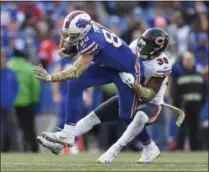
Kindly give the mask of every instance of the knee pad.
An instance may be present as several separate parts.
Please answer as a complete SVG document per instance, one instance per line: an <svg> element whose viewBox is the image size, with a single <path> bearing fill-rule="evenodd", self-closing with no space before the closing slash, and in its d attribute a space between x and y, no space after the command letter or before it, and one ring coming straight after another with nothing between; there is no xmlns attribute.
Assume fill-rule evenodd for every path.
<svg viewBox="0 0 209 172"><path fill-rule="evenodd" d="M141 111L138 111L135 116L134 119L139 125L143 125L144 123L144 125L149 121L149 117L147 116L145 112Z"/></svg>

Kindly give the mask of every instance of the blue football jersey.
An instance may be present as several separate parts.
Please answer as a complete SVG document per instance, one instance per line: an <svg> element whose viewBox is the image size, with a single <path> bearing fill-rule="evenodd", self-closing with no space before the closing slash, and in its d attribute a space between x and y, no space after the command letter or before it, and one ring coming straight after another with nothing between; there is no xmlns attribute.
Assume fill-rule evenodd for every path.
<svg viewBox="0 0 209 172"><path fill-rule="evenodd" d="M106 66L114 68L120 71L134 73L135 69L135 65L136 59L135 55L133 54L131 50L126 43L115 34L111 31L97 23L94 23L90 31L77 47L80 54L89 55L94 55L93 63L94 62L102 66Z"/></svg>

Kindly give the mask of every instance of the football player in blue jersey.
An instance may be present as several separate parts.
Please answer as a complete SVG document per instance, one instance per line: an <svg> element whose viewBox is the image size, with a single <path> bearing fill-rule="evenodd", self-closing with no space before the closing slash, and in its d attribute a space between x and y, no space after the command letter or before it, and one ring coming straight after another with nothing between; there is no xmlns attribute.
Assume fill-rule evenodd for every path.
<svg viewBox="0 0 209 172"><path fill-rule="evenodd" d="M147 133L145 126L153 123L157 120L161 113L162 108L161 105L167 106L178 113L179 117L177 121L177 125L180 126L183 120L184 116L183 111L172 106L163 103L163 99L167 85L167 81L168 77L171 66L164 53L164 51L168 43L168 36L166 32L161 29L157 28L147 29L140 39L134 41L130 46L130 47L135 54L139 54L137 53L140 52L141 58L145 60L142 62L140 59L141 65L141 69L145 69L140 72L144 75L147 82L147 87L143 85L143 86L133 81L135 80L132 74L124 73L119 73L120 76L123 82L132 87L137 96L141 101L138 102L137 108L138 110L134 117L132 117L132 121L120 139L105 152L98 160L99 163L111 163L116 157L119 153L122 148L126 145L135 137L139 134L139 138L143 145L143 152L141 158L137 161L140 163L149 163L153 161L156 157L160 155L160 151L156 145L151 139ZM117 96L116 96L105 102L76 124L77 130L72 132L74 136L78 136L87 132L95 125L105 122L109 121L118 120L118 115L119 100ZM42 145L50 149L54 154L59 154L63 148L63 145L56 143L51 142L42 137L39 136L38 139ZM162 65L160 59L164 59L165 63ZM164 40L159 46L159 39ZM143 84L143 79L141 79L141 84ZM148 54L143 58L144 54ZM145 41L141 41L142 38ZM143 47L141 43L144 45Z"/></svg>
<svg viewBox="0 0 209 172"><path fill-rule="evenodd" d="M43 131L42 136L51 141L65 145L71 145L74 143L75 137L72 133L76 130L75 123L79 120L78 115L82 106L82 94L84 89L94 86L102 85L110 83L114 83L118 89L119 101L119 118L127 123L129 123L136 109L136 105L137 101L134 93L130 87L123 83L119 75L120 72L126 72L132 74L137 82L141 79L139 78L140 66L136 57L127 44L123 41L111 31L92 20L90 16L85 11L74 11L65 18L62 29L62 34L60 44L60 54L63 56L68 57L72 47L76 47L79 54L71 67L58 73L50 74L40 66L34 66L34 72L39 79L48 82L60 82L70 80L68 91L68 99L69 99L67 107L67 116L63 131L51 133Z"/></svg>

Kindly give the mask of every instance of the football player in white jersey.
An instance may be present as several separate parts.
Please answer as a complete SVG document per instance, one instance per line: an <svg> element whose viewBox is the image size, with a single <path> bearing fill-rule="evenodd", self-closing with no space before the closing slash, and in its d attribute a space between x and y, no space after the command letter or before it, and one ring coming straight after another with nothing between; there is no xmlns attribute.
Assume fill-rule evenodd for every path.
<svg viewBox="0 0 209 172"><path fill-rule="evenodd" d="M178 127L183 122L184 116L184 112L172 106L165 104L163 100L166 89L167 88L168 76L171 72L171 65L169 61L164 52L167 46L168 42L168 37L167 33L163 30L158 28L151 28L143 33L140 39L136 40L131 43L130 47L135 54L140 57L141 63L141 79L140 84L136 83L132 74L126 73L120 73L120 76L123 82L133 89L136 94L139 101L136 114L133 117L131 122L122 136L118 140L115 144L110 147L98 160L99 163L111 163L119 153L122 148L126 146L129 142L143 131L146 126L151 124L155 122L162 113L162 105L166 105L179 113L180 115L177 121ZM94 126L103 122L111 121L115 120L119 120L118 115L118 98L119 97L115 96L101 105L84 118L79 121L76 125L76 130L71 132L75 136L79 136L91 130ZM140 163L151 163L154 159L160 155L160 151L155 143L151 139L148 141L146 141L146 145L143 146L143 150L141 158L137 161ZM53 153L58 154L60 153L64 146L60 144L51 142L45 138L40 136L36 139L44 146L50 149Z"/></svg>
<svg viewBox="0 0 209 172"><path fill-rule="evenodd" d="M158 119L162 112L162 104L164 104L164 97L166 90L168 81L168 77L172 70L172 66L169 60L164 52L167 46L168 42L168 37L167 33L163 30L159 28L152 28L147 30L142 34L141 38L132 42L129 46L136 55L140 57L141 63L140 67L144 67L141 71L141 84L135 83L134 78L131 74L125 73L124 72L120 74L122 80L133 89L139 100L137 111L132 121L124 133L115 144L110 147L98 160L99 163L111 163L115 157L119 154L120 150L130 142L134 138L148 125L152 124ZM151 163L154 159L160 155L160 151L156 144L152 140L150 143L144 146L143 152L141 158L137 161L140 163Z"/></svg>

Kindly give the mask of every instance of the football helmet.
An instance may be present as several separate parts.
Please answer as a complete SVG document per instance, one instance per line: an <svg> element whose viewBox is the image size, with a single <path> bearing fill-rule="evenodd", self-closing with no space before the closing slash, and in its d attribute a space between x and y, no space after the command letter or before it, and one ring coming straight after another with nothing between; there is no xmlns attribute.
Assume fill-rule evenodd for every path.
<svg viewBox="0 0 209 172"><path fill-rule="evenodd" d="M137 43L137 48L140 54L140 58L144 60L147 60L152 59L160 55L166 48L168 44L169 40L168 34L162 29L160 28L149 28L151 29L147 29L138 40Z"/></svg>
<svg viewBox="0 0 209 172"><path fill-rule="evenodd" d="M90 16L85 12L83 11L78 10L72 12L65 17L64 22L62 28L62 35L64 39L65 43L66 43L70 46L74 46L79 44L79 41L83 39L90 30L93 23Z"/></svg>

